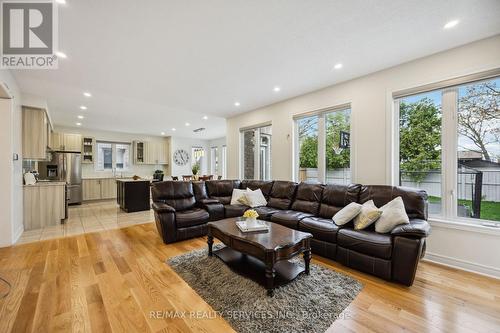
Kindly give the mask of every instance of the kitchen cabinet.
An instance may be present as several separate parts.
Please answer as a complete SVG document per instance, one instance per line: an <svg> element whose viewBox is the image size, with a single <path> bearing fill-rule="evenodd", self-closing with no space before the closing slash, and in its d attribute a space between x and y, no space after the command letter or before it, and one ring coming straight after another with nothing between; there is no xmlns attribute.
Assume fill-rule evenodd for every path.
<svg viewBox="0 0 500 333"><path fill-rule="evenodd" d="M169 141L165 140L163 141L134 141L133 146L134 164L168 165L169 149Z"/></svg>
<svg viewBox="0 0 500 333"><path fill-rule="evenodd" d="M95 140L95 139L91 137L83 137L82 144L82 163L90 164L94 163Z"/></svg>
<svg viewBox="0 0 500 333"><path fill-rule="evenodd" d="M53 132L51 136L51 150L62 151L81 152L82 148L82 136L79 134L63 133Z"/></svg>
<svg viewBox="0 0 500 333"><path fill-rule="evenodd" d="M101 190L100 179L83 179L82 182L83 199L84 201L91 200L97 200L101 199Z"/></svg>
<svg viewBox="0 0 500 333"><path fill-rule="evenodd" d="M48 226L52 226L61 224L61 220L65 220L65 207L66 203L65 188L66 184L63 182L42 182L32 185L23 185L23 220L25 230L39 229Z"/></svg>
<svg viewBox="0 0 500 333"><path fill-rule="evenodd" d="M47 117L45 110L23 106L22 111L22 145L23 159L38 160L43 160L47 159L48 134L47 132L50 126Z"/></svg>
<svg viewBox="0 0 500 333"><path fill-rule="evenodd" d="M117 192L116 179L112 178L108 178L110 179L102 179L101 182L101 198L104 199L112 199L117 197Z"/></svg>
<svg viewBox="0 0 500 333"><path fill-rule="evenodd" d="M116 198L116 178L97 178L93 179L82 179L83 199L85 201L92 200L111 199Z"/></svg>

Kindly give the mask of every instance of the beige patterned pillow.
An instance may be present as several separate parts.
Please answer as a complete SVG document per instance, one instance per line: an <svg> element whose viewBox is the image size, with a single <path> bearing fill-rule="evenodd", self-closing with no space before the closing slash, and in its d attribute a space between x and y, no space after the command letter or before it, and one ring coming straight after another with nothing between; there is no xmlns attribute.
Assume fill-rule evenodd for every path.
<svg viewBox="0 0 500 333"><path fill-rule="evenodd" d="M387 233L391 231L397 226L401 224L410 224L409 219L406 213L405 207L402 198L399 196L394 199L380 208L382 214L380 218L376 221L375 226L375 231L379 233Z"/></svg>
<svg viewBox="0 0 500 333"><path fill-rule="evenodd" d="M366 202L362 205L360 213L355 217L354 222L354 230L361 230L366 228L376 221L381 215L382 211L377 208L374 204L373 200L371 200Z"/></svg>

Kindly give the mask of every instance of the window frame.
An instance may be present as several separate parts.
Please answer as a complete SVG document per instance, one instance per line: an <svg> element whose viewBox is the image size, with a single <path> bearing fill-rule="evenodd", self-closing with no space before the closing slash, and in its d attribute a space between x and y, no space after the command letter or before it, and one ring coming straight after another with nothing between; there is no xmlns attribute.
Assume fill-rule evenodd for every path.
<svg viewBox="0 0 500 333"><path fill-rule="evenodd" d="M442 116L441 133L441 196L442 209L440 215L430 216L428 219L446 223L458 223L478 227L489 226L493 223L496 227L500 227L500 222L486 219L466 218L458 216L458 168L457 164L458 154L458 116L459 90L460 86L478 83L492 79L500 78L500 67L489 70L475 73L433 83L392 92L391 114L392 118L390 124L392 131L391 150L391 168L390 181L392 185L399 186L400 159L399 143L400 139L399 134L400 130L399 125L400 118L399 103L402 98L438 90L442 90L441 99Z"/></svg>
<svg viewBox="0 0 500 333"><path fill-rule="evenodd" d="M255 144L254 148L258 146L260 148L261 132L260 130L265 127L271 127L271 132L272 133L272 122L264 122L256 125L245 127L239 129L240 134L240 145L239 168L239 178L244 180L244 156L245 150L244 137L244 133L251 130L256 131L255 140ZM253 179L259 180L261 172L261 166L260 149L255 149L254 150L254 174ZM272 151L273 143L272 145L273 138L272 134L271 134L270 147L270 157L269 161L270 173L270 179L273 179L272 174L273 170L272 165Z"/></svg>
<svg viewBox="0 0 500 333"><path fill-rule="evenodd" d="M129 171L132 163L132 142L117 142L102 140L96 140L96 160L94 164L94 170L97 172L109 172L109 171L113 172L118 171L122 172L125 171ZM99 149L98 144L110 144L112 153L112 165L111 169L104 168L104 162L103 165L103 169L99 169ZM117 145L124 145L128 146L128 159L127 168L117 168Z"/></svg>
<svg viewBox="0 0 500 333"><path fill-rule="evenodd" d="M344 111L348 109L350 110L350 149L350 178L353 182L354 172L354 165L353 122L353 115L351 103L349 102L313 111L297 114L293 116L293 163L292 168L293 176L293 180L297 182L299 181L299 163L300 159L299 130L298 121L309 117L318 116L318 177L317 181L322 184L326 184L327 173L326 158L326 116L331 113Z"/></svg>

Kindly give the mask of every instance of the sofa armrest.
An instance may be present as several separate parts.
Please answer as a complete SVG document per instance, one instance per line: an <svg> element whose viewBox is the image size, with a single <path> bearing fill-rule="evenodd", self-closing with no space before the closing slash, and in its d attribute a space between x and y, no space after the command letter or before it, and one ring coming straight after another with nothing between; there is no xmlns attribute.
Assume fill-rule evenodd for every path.
<svg viewBox="0 0 500 333"><path fill-rule="evenodd" d="M427 237L430 233L430 229L431 229L430 225L427 221L420 219L411 219L409 224L404 224L396 226L391 232L391 236L398 236L423 237Z"/></svg>
<svg viewBox="0 0 500 333"><path fill-rule="evenodd" d="M152 206L154 211L160 213L175 213L175 209L171 206L165 203L161 202L153 202L153 204Z"/></svg>

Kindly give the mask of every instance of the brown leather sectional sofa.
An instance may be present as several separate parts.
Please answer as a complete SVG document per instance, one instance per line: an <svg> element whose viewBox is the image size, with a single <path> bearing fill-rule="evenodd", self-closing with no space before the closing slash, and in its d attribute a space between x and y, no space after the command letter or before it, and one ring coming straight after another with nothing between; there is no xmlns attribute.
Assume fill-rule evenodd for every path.
<svg viewBox="0 0 500 333"><path fill-rule="evenodd" d="M215 180L203 182L190 182L170 181L155 183L152 189L153 203L157 228L165 244L207 234L207 221L216 221L224 218L241 216L248 207L230 204L233 189L261 189L268 202L267 206L255 208L262 219L283 225L295 229L311 233L313 237L311 244L313 253L335 260L345 265L376 276L410 286L413 282L419 259L424 255L426 238L431 230L427 220L427 195L425 191L401 187L353 184L349 185L326 185L283 181L229 180ZM352 223L339 227L333 223L332 216L352 201L362 203L372 199L376 206L380 207L398 196L402 197L406 211L410 219L410 224L397 226L388 234L377 234L373 228L357 231L353 229Z"/></svg>

